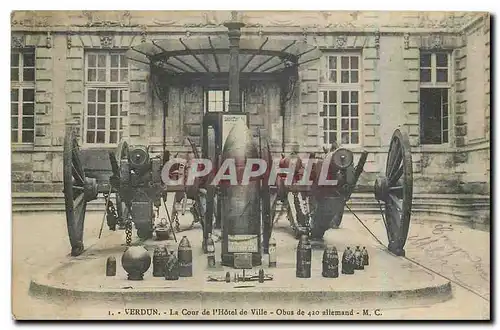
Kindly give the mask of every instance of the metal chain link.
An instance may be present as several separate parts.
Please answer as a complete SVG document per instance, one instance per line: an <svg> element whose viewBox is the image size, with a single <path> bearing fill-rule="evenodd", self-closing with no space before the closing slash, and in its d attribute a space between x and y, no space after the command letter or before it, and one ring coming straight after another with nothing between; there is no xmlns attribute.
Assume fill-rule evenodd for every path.
<svg viewBox="0 0 500 330"><path fill-rule="evenodd" d="M125 227L126 241L126 245L129 246L131 245L132 241L132 223L131 219L128 219L126 222Z"/></svg>

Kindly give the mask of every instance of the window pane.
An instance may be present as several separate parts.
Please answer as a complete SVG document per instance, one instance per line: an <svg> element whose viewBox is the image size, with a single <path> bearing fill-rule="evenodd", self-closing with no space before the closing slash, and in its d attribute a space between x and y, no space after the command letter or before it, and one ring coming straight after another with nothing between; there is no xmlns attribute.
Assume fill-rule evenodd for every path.
<svg viewBox="0 0 500 330"><path fill-rule="evenodd" d="M11 115L18 115L18 104L16 101L15 103L11 103Z"/></svg>
<svg viewBox="0 0 500 330"><path fill-rule="evenodd" d="M111 55L111 67L118 67L119 65L119 55Z"/></svg>
<svg viewBox="0 0 500 330"><path fill-rule="evenodd" d="M106 70L104 69L99 69L98 72L98 81L102 82L106 81Z"/></svg>
<svg viewBox="0 0 500 330"><path fill-rule="evenodd" d="M359 126L358 119L351 119L351 130L357 131L358 129L358 124Z"/></svg>
<svg viewBox="0 0 500 330"><path fill-rule="evenodd" d="M88 104L88 109L87 111L88 115L93 116L96 114L96 105L94 104Z"/></svg>
<svg viewBox="0 0 500 330"><path fill-rule="evenodd" d="M103 68L107 67L106 66L106 55L98 55L98 67Z"/></svg>
<svg viewBox="0 0 500 330"><path fill-rule="evenodd" d="M111 69L110 72L110 77L111 81L113 81L114 82L119 80L118 73L118 69Z"/></svg>
<svg viewBox="0 0 500 330"><path fill-rule="evenodd" d="M27 53L23 54L23 58L24 64L23 62L24 67L34 67L35 65L35 57L34 53Z"/></svg>
<svg viewBox="0 0 500 330"><path fill-rule="evenodd" d="M351 80L350 82L353 83L358 83L358 71L356 70L350 72Z"/></svg>
<svg viewBox="0 0 500 330"><path fill-rule="evenodd" d="M94 54L89 54L88 57L88 66L91 67L96 67L96 55Z"/></svg>
<svg viewBox="0 0 500 330"><path fill-rule="evenodd" d="M337 92L335 91L329 91L329 103L337 103Z"/></svg>
<svg viewBox="0 0 500 330"><path fill-rule="evenodd" d="M23 110L22 108L23 115L34 115L34 103L23 103Z"/></svg>
<svg viewBox="0 0 500 330"><path fill-rule="evenodd" d="M349 119L342 119L341 122L341 130L346 131L350 130L349 129Z"/></svg>
<svg viewBox="0 0 500 330"><path fill-rule="evenodd" d="M329 121L329 129L334 130L336 130L337 125L336 123L336 119L334 118L330 118Z"/></svg>
<svg viewBox="0 0 500 330"><path fill-rule="evenodd" d="M358 103L358 91L351 91L351 103Z"/></svg>
<svg viewBox="0 0 500 330"><path fill-rule="evenodd" d="M351 143L354 144L358 144L359 142L359 133L357 132L352 132L351 135Z"/></svg>
<svg viewBox="0 0 500 330"><path fill-rule="evenodd" d="M330 105L329 108L329 116L332 117L336 117L337 113L337 106L335 105Z"/></svg>
<svg viewBox="0 0 500 330"><path fill-rule="evenodd" d="M341 94L341 102L344 103L349 103L349 92L347 91L342 91Z"/></svg>
<svg viewBox="0 0 500 330"><path fill-rule="evenodd" d="M105 118L98 118L97 121L97 129L105 129Z"/></svg>
<svg viewBox="0 0 500 330"><path fill-rule="evenodd" d="M323 128L324 130L328 130L329 128L328 124L328 120L329 119L325 118L323 120Z"/></svg>
<svg viewBox="0 0 500 330"><path fill-rule="evenodd" d="M341 71L341 83L349 83L349 71Z"/></svg>
<svg viewBox="0 0 500 330"><path fill-rule="evenodd" d="M86 137L87 137L86 141L88 142L86 143L95 143L95 132L93 131L88 131Z"/></svg>
<svg viewBox="0 0 500 330"><path fill-rule="evenodd" d="M323 97L323 103L328 103L328 93L326 92L321 92L321 93Z"/></svg>
<svg viewBox="0 0 500 330"><path fill-rule="evenodd" d="M448 128L448 118L446 117L447 118L443 118L443 130L447 130Z"/></svg>
<svg viewBox="0 0 500 330"><path fill-rule="evenodd" d="M120 55L120 67L124 68L128 68L128 64L127 57L123 55Z"/></svg>
<svg viewBox="0 0 500 330"><path fill-rule="evenodd" d="M16 130L12 130L11 133L11 142L18 142L18 131Z"/></svg>
<svg viewBox="0 0 500 330"><path fill-rule="evenodd" d="M117 132L110 132L110 139L109 143L115 143L119 142L117 140Z"/></svg>
<svg viewBox="0 0 500 330"><path fill-rule="evenodd" d="M436 72L437 78L436 76L436 81L439 82L447 82L448 80L448 70L446 69L437 69Z"/></svg>
<svg viewBox="0 0 500 330"><path fill-rule="evenodd" d="M349 115L349 105L342 105L342 112L341 110L342 114L341 112L342 117L348 117Z"/></svg>
<svg viewBox="0 0 500 330"><path fill-rule="evenodd" d="M358 69L358 58L357 56L353 56L349 59L351 59L351 69Z"/></svg>
<svg viewBox="0 0 500 330"><path fill-rule="evenodd" d="M431 54L429 53L422 53L420 56L420 67L423 68L430 68L431 66Z"/></svg>
<svg viewBox="0 0 500 330"><path fill-rule="evenodd" d="M34 102L34 89L24 89L23 92L23 101L28 101Z"/></svg>
<svg viewBox="0 0 500 330"><path fill-rule="evenodd" d="M341 59L341 69L349 69L349 57L345 56L342 56Z"/></svg>
<svg viewBox="0 0 500 330"><path fill-rule="evenodd" d="M448 54L446 53L436 53L436 66L439 67L448 67Z"/></svg>
<svg viewBox="0 0 500 330"><path fill-rule="evenodd" d="M11 53L11 65L12 67L16 67L19 66L19 55L21 54L17 53Z"/></svg>
<svg viewBox="0 0 500 330"><path fill-rule="evenodd" d="M92 129L95 129L96 123L96 119L94 118L88 118L88 125L87 123L88 129L94 130Z"/></svg>
<svg viewBox="0 0 500 330"><path fill-rule="evenodd" d="M357 117L358 115L358 105L351 105L351 116L353 117Z"/></svg>
<svg viewBox="0 0 500 330"><path fill-rule="evenodd" d="M110 93L111 102L118 102L118 90L111 90Z"/></svg>
<svg viewBox="0 0 500 330"><path fill-rule="evenodd" d="M420 81L423 82L430 82L431 80L431 70L429 69L421 69L420 72Z"/></svg>
<svg viewBox="0 0 500 330"><path fill-rule="evenodd" d="M88 101L91 102L96 102L96 91L95 89L91 89L89 90L88 91Z"/></svg>
<svg viewBox="0 0 500 330"><path fill-rule="evenodd" d="M100 116L105 116L105 104L98 104L98 111L97 115Z"/></svg>
<svg viewBox="0 0 500 330"><path fill-rule="evenodd" d="M117 128L117 119L115 118L110 118L110 129L112 130L116 130Z"/></svg>
<svg viewBox="0 0 500 330"><path fill-rule="evenodd" d="M34 81L35 79L35 69L33 68L29 68L31 69L24 69L23 72L23 81Z"/></svg>
<svg viewBox="0 0 500 330"><path fill-rule="evenodd" d="M118 116L118 104L111 104L110 107L110 115L113 116Z"/></svg>
<svg viewBox="0 0 500 330"><path fill-rule="evenodd" d="M18 118L17 116L13 116L12 118L11 116L11 128L16 129L18 128Z"/></svg>
<svg viewBox="0 0 500 330"><path fill-rule="evenodd" d="M332 143L337 141L336 132L329 132L329 141L326 142L328 143Z"/></svg>
<svg viewBox="0 0 500 330"><path fill-rule="evenodd" d="M443 132L443 136L442 137L443 141L441 142L446 143L448 143L448 131L444 131L446 132Z"/></svg>
<svg viewBox="0 0 500 330"><path fill-rule="evenodd" d="M97 134L96 139L96 143L105 143L105 132L103 131L98 131Z"/></svg>
<svg viewBox="0 0 500 330"><path fill-rule="evenodd" d="M19 81L19 69L15 68L11 68L11 81Z"/></svg>
<svg viewBox="0 0 500 330"><path fill-rule="evenodd" d="M99 90L98 91L98 102L105 102L106 100L106 91L102 89L101 89Z"/></svg>
<svg viewBox="0 0 500 330"><path fill-rule="evenodd" d="M447 89L433 88L420 88L420 138L422 144L443 144L442 139L442 93Z"/></svg>
<svg viewBox="0 0 500 330"><path fill-rule="evenodd" d="M337 82L337 71L335 70L331 70L329 74L329 81L332 82Z"/></svg>
<svg viewBox="0 0 500 330"><path fill-rule="evenodd" d="M342 132L341 135L341 143L344 144L349 144L349 133L347 132Z"/></svg>
<svg viewBox="0 0 500 330"><path fill-rule="evenodd" d="M18 89L11 89L11 101L18 101L19 91Z"/></svg>
<svg viewBox="0 0 500 330"><path fill-rule="evenodd" d="M29 143L34 141L34 131L24 131L23 129L22 134L22 142Z"/></svg>
<svg viewBox="0 0 500 330"><path fill-rule="evenodd" d="M337 60L337 57L335 56L329 56L329 68L330 70L335 69L337 68L336 64Z"/></svg>
<svg viewBox="0 0 500 330"><path fill-rule="evenodd" d="M34 117L29 116L31 117L23 117L22 122L22 128L25 129L33 129L34 127Z"/></svg>
<svg viewBox="0 0 500 330"><path fill-rule="evenodd" d="M326 132L324 132L323 139L323 143L326 144L328 143L328 133Z"/></svg>
<svg viewBox="0 0 500 330"><path fill-rule="evenodd" d="M88 72L88 78L87 76L88 81L96 81L96 70L94 69L89 69Z"/></svg>

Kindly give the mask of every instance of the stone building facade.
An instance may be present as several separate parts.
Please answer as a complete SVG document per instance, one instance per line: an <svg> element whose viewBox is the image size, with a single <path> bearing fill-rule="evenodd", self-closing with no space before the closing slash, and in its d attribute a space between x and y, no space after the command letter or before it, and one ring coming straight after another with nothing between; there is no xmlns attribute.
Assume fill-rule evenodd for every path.
<svg viewBox="0 0 500 330"><path fill-rule="evenodd" d="M391 134L398 127L408 132L411 140L416 194L443 194L478 197L473 201L487 201L490 187L490 16L486 13L366 12L239 12L239 19L246 24L241 34L261 38L299 40L318 47L324 53L321 59L299 72L299 81L285 112L285 153L297 149L301 154L319 150L322 144L336 140L359 154L364 149L370 153L360 183L360 191L369 190L377 173L384 168ZM164 108L149 71L139 68L126 59L125 52L135 45L165 38L188 38L203 35L227 35L227 30L222 24L232 16L229 12L13 12L12 17L12 189L15 197L36 196L60 196L62 188L62 148L65 129L70 125L80 130L82 148L113 147L121 136L132 142L151 145L154 151L161 151ZM174 153L190 150L184 137L190 137L200 146L201 124L204 112L225 106L224 89L210 90L210 86L193 84L185 87L169 89L166 123L167 149ZM272 139L274 151L279 155L283 130L279 109L279 87L269 83L253 83L243 88L243 109L250 114L250 126L266 128Z"/></svg>

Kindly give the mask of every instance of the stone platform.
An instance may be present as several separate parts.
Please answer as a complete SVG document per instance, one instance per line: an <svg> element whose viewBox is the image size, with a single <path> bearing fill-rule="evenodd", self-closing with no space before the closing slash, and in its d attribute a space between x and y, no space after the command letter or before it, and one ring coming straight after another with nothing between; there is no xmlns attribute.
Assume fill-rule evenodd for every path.
<svg viewBox="0 0 500 330"><path fill-rule="evenodd" d="M220 242L216 242L217 269L207 269L207 259L201 249L201 227L197 227L177 234L177 241L185 234L190 241L193 249L193 277L170 281L152 276L152 267L146 272L142 281L129 281L121 265L121 255L125 248L123 231L112 232L87 249L80 257L69 258L56 267L35 275L30 284L30 295L38 297L73 302L77 300L91 302L96 300L110 302L161 302L162 307L192 306L198 308L221 306L229 307L241 304L250 305L254 302L263 302L278 306L290 306L335 303L335 307L364 306L380 306L398 308L430 305L453 298L450 282L401 258L393 256L371 238L354 218L346 216L340 229L326 232L324 241L313 242L312 275L309 279L295 278L295 251L297 243L285 218L281 219L275 226L273 234L277 242L277 268L267 268L267 256L263 256L263 270L273 276L273 280L262 283L254 282L207 282L208 275L224 276L228 270L233 278L236 272L241 275L242 271L220 266ZM347 245L354 249L356 245L366 246L370 256L370 265L352 275L339 274L339 278L329 279L321 277L321 265L324 242L334 244L341 255ZM112 255L117 259L117 276L105 277L105 260ZM148 240L143 242L136 239L133 244L142 244L152 253L155 246L165 244L176 246L176 242ZM260 268L254 268L246 273L257 273Z"/></svg>

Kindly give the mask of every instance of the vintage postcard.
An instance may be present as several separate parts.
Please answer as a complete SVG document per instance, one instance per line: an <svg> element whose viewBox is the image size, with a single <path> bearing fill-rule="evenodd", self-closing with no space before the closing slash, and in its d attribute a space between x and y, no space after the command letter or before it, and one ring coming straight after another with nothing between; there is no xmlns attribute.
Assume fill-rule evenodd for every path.
<svg viewBox="0 0 500 330"><path fill-rule="evenodd" d="M483 12L243 11L16 11L11 13L11 130L13 238L12 312L15 319L86 320L210 320L233 319L260 320L490 320L490 13Z"/></svg>

